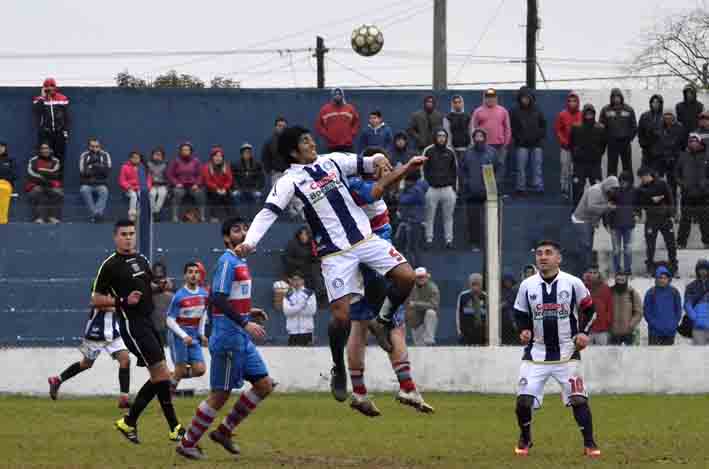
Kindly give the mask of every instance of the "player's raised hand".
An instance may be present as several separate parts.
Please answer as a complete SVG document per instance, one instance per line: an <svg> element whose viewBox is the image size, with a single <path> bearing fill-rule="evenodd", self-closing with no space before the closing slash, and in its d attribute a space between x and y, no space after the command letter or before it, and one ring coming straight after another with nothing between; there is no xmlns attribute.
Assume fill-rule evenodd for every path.
<svg viewBox="0 0 709 469"><path fill-rule="evenodd" d="M244 243L241 243L234 248L234 251L236 255L243 258L247 256L253 252L254 248L251 246Z"/></svg>
<svg viewBox="0 0 709 469"><path fill-rule="evenodd" d="M258 338L260 339L265 337L266 333L264 328L258 324L254 322L248 322L245 327L245 330L254 338Z"/></svg>
<svg viewBox="0 0 709 469"><path fill-rule="evenodd" d="M589 345L590 339L586 334L581 333L576 336L575 339L576 348L580 351L584 349Z"/></svg>
<svg viewBox="0 0 709 469"><path fill-rule="evenodd" d="M411 157L407 164L407 165L409 169L417 169L421 167L428 159L428 157L424 156L415 156Z"/></svg>
<svg viewBox="0 0 709 469"><path fill-rule="evenodd" d="M191 336L187 335L182 339L184 344L188 346L191 346L193 342L193 340Z"/></svg>
<svg viewBox="0 0 709 469"><path fill-rule="evenodd" d="M128 296L126 299L127 304L130 305L136 305L140 300L142 296L142 292L138 291L132 291Z"/></svg>
<svg viewBox="0 0 709 469"><path fill-rule="evenodd" d="M522 344L522 345L526 345L530 342L532 335L531 330L525 329L520 334L520 340Z"/></svg>

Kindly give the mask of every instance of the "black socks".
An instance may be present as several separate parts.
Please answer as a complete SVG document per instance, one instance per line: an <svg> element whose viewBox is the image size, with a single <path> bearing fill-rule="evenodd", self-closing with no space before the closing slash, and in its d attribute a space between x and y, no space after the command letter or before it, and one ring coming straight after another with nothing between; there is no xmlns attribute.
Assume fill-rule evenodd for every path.
<svg viewBox="0 0 709 469"><path fill-rule="evenodd" d="M64 382L70 379L85 370L81 369L80 362L75 362L64 370L60 375L61 382Z"/></svg>

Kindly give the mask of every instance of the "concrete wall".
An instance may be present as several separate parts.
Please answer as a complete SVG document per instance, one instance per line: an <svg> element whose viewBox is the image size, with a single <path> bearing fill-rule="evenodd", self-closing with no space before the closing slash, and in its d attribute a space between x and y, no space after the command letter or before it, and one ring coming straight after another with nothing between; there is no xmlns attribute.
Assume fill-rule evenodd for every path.
<svg viewBox="0 0 709 469"><path fill-rule="evenodd" d="M584 352L583 369L587 385L592 393L709 393L709 370L706 366L709 355L709 348L676 346L672 347L596 347ZM516 391L521 354L520 348L441 348L411 348L410 353L415 378L422 391L444 391L512 394ZM0 354L0 366L4 376L0 384L0 393L15 393L47 395L47 377L58 373L81 355L77 350L68 348L50 349L19 348L3 350ZM330 356L328 348L274 348L264 347L261 351L273 377L279 381L279 391L328 391ZM62 392L73 395L118 394L116 364L107 357L101 357L92 369L76 377L62 386ZM383 352L370 346L367 358L367 385L373 391L390 392L397 389L395 377ZM131 391L135 393L147 377L146 370L133 368ZM208 377L185 381L182 387L204 391L208 389ZM547 387L547 392L558 393L558 386L551 382Z"/></svg>

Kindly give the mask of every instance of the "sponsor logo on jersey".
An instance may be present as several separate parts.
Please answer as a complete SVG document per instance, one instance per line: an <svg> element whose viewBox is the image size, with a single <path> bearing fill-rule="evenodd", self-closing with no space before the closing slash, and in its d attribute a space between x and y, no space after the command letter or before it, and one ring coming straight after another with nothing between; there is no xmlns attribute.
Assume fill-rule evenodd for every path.
<svg viewBox="0 0 709 469"><path fill-rule="evenodd" d="M332 284L333 288L337 289L341 289L344 285L344 283L343 279L339 278L337 278L333 280Z"/></svg>
<svg viewBox="0 0 709 469"><path fill-rule="evenodd" d="M559 319L564 319L568 317L570 313L570 308L568 304L554 303L545 303L536 305L534 313L534 320L541 320L550 318Z"/></svg>
<svg viewBox="0 0 709 469"><path fill-rule="evenodd" d="M310 188L314 191L307 195L312 205L326 197L327 193L333 190L338 190L342 185L337 176L333 171L319 181L314 181L310 184Z"/></svg>

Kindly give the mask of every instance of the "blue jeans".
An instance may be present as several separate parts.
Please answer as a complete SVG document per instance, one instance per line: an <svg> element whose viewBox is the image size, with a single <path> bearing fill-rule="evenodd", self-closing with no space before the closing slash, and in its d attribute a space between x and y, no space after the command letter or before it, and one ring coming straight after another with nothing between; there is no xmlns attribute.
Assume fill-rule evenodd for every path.
<svg viewBox="0 0 709 469"><path fill-rule="evenodd" d="M542 149L538 147L534 148L524 148L520 147L516 149L517 176L516 177L517 182L516 191L522 191L531 190L535 192L544 192L543 184L542 163L543 154Z"/></svg>
<svg viewBox="0 0 709 469"><path fill-rule="evenodd" d="M632 270L632 252L633 228L618 228L611 231L611 238L613 254L613 260L615 272L630 271ZM621 250L623 255L623 270L621 270L620 258L621 256Z"/></svg>
<svg viewBox="0 0 709 469"><path fill-rule="evenodd" d="M107 203L109 191L106 185L80 185L80 193L85 203L89 209L91 216L103 216ZM96 195L96 199L94 202L94 195Z"/></svg>
<svg viewBox="0 0 709 469"><path fill-rule="evenodd" d="M580 265L576 266L578 275L580 276L584 270L590 267L593 261L593 242L595 229L593 225L589 223L572 223L577 243L576 247L577 249L578 261Z"/></svg>

